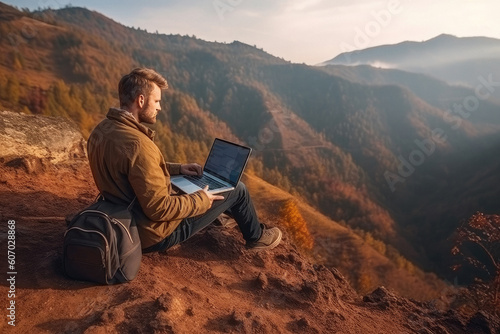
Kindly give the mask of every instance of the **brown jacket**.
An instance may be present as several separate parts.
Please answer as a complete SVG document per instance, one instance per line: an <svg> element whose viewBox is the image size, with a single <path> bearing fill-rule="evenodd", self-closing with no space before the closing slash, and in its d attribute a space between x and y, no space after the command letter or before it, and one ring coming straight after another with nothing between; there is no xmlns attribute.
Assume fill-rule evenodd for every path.
<svg viewBox="0 0 500 334"><path fill-rule="evenodd" d="M131 113L120 109L111 108L107 114L107 118L97 125L90 135L87 145L89 162L95 182L102 195L107 199L114 202L124 204L130 203L136 195L138 201L133 209L134 217L137 219L142 248L146 248L159 242L172 233L182 219L202 214L207 211L210 205L208 197L201 191L188 195L171 195L170 175L180 174L180 164L166 163L159 149L153 141L155 132L149 128L137 122Z"/></svg>

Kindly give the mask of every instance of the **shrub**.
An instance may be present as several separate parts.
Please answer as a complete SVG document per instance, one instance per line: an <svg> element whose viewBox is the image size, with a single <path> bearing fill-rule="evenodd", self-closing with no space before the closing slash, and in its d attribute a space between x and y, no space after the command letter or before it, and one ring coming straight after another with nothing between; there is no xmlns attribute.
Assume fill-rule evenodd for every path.
<svg viewBox="0 0 500 334"><path fill-rule="evenodd" d="M306 222L300 213L298 207L293 199L290 199L285 202L280 211L280 217L281 223L287 230L298 246L306 250L312 250L314 243L313 239L308 229Z"/></svg>
<svg viewBox="0 0 500 334"><path fill-rule="evenodd" d="M454 247L452 249L452 255L461 255L466 262L470 264L478 270L474 273L474 282L465 289L463 289L460 297L464 302L473 312L481 310L488 311L494 314L499 314L500 310L500 302L499 298L500 288L500 216L496 215L488 215L478 212L460 227L458 228ZM455 265L452 269L457 270L463 265Z"/></svg>

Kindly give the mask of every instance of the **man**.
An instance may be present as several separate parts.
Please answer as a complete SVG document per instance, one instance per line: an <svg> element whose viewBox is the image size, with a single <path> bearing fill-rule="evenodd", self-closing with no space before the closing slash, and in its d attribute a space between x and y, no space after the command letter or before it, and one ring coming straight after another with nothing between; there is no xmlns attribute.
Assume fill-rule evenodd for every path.
<svg viewBox="0 0 500 334"><path fill-rule="evenodd" d="M192 194L173 195L169 175L182 174L202 174L201 166L194 163L186 164L166 163L159 149L153 141L155 132L141 123L154 124L160 110L161 90L169 88L166 80L158 73L150 69L136 68L120 80L118 88L119 92L120 108L110 108L106 119L96 126L88 140L88 156L93 176L99 190L106 200L127 205L133 202L132 212L137 221L143 252L162 251L184 241L214 221L221 213L226 212L234 216L249 249L270 249L275 247L281 242L282 232L277 228L267 228L259 222L249 194L244 184L240 182L234 190L220 195L213 195L208 192L208 187Z"/></svg>

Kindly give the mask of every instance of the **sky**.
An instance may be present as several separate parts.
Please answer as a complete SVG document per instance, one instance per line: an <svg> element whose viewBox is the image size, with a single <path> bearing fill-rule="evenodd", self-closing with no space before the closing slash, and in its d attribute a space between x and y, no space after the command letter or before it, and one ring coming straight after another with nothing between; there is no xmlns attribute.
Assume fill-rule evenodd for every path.
<svg viewBox="0 0 500 334"><path fill-rule="evenodd" d="M459 37L476 36L486 36L500 39L500 1L494 0L303 0L156 0L149 1L125 0L118 1L88 0L0 0L5 3L30 10L49 7L55 9L71 5L94 10L126 26L144 29L150 32L195 36L204 40L230 43L236 40L260 48L273 55L295 63L315 65L333 58L342 52L358 50L378 45L393 44L405 41L425 41L443 33Z"/></svg>

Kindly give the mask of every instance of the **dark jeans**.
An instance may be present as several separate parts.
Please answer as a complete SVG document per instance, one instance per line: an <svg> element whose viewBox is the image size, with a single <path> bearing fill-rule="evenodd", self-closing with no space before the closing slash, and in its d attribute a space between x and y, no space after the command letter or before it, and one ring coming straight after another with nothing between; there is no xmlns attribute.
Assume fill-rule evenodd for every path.
<svg viewBox="0 0 500 334"><path fill-rule="evenodd" d="M212 223L220 214L225 212L231 215L237 223L242 233L244 239L248 242L256 241L260 238L262 231L261 225L257 218L256 212L247 189L241 181L234 190L229 192L223 193L224 200L214 201L212 207L205 213L199 216L183 219L177 228L168 236L160 242L143 250L143 253L165 250L186 240Z"/></svg>

